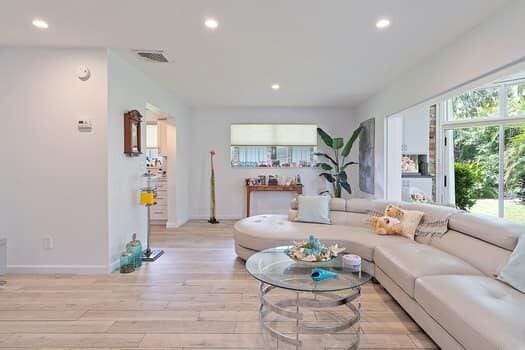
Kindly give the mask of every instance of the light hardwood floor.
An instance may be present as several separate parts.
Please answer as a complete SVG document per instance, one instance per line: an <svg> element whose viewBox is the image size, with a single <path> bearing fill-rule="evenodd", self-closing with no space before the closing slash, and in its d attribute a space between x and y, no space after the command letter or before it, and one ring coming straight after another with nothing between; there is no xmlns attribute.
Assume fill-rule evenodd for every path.
<svg viewBox="0 0 525 350"><path fill-rule="evenodd" d="M0 349L116 349L229 349L263 349L268 339L263 335L257 319L256 282L246 273L243 262L237 259L233 249L232 222L211 225L204 221L193 221L174 231L168 233L159 227L154 227L153 240L155 247L165 248L166 252L157 262L146 264L136 273L89 276L73 275L7 275L8 284L0 288ZM369 283L363 288L361 349L435 349L435 345L380 286Z"/></svg>

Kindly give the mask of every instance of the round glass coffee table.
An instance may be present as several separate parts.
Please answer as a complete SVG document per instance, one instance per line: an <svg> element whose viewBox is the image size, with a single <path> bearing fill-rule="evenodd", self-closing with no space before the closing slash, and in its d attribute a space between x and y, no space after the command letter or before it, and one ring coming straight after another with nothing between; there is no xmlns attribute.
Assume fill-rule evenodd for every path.
<svg viewBox="0 0 525 350"><path fill-rule="evenodd" d="M275 340L278 349L280 341L295 346L296 349L334 347L349 349L357 349L359 345L360 329L360 304L361 286L371 280L372 276L364 272L353 272L348 268L343 267L341 255L328 262L312 263L295 261L286 254L288 247L284 246L261 251L251 256L246 263L246 269L255 278L260 281L259 290L260 305L259 310L261 324ZM337 277L319 282L313 281L311 277L312 269L318 267L337 273Z"/></svg>

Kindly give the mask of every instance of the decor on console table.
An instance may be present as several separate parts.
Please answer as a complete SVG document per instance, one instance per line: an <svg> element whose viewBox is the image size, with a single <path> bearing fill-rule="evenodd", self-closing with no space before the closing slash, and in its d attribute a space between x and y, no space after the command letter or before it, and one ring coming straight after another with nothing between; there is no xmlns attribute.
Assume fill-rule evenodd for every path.
<svg viewBox="0 0 525 350"><path fill-rule="evenodd" d="M337 198L340 198L342 194L342 189L351 194L352 192L346 172L347 167L358 163L352 161L346 162L346 158L348 157L355 142L359 136L363 128L360 127L353 131L351 138L345 144L344 139L339 137L333 138L320 128L317 128L317 132L325 144L332 149L334 154L333 157L325 153L316 152L315 156L323 157L329 161L329 163L323 162L315 164L315 167L322 169L324 171L319 175L325 178L328 182L332 184L333 190L332 195Z"/></svg>
<svg viewBox="0 0 525 350"><path fill-rule="evenodd" d="M215 183L216 185L215 178L214 161L213 157L215 156L215 151L211 149L210 154L211 169L210 184L210 219L207 221L211 224L218 224L219 222L216 218L216 209L215 188Z"/></svg>
<svg viewBox="0 0 525 350"><path fill-rule="evenodd" d="M298 242L294 242L294 245L289 249L287 253L292 259L305 262L325 262L337 257L339 253L343 252L346 248L339 248L337 244L328 247L321 243L319 239L312 235L311 234L307 241Z"/></svg>

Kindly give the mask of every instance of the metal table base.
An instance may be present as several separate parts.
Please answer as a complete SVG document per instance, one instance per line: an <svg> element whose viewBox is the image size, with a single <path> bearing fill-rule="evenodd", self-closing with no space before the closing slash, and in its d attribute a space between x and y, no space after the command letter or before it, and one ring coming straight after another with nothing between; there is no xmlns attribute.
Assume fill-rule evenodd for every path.
<svg viewBox="0 0 525 350"><path fill-rule="evenodd" d="M275 289L283 289L261 282L259 285L259 297L260 301L259 314L262 327L276 340L278 350L280 341L290 344L295 346L297 350L302 348L303 342L300 335L307 334L313 334L317 335L328 334L333 334L349 328L355 325L357 329L353 338L355 340L350 344L345 344L345 349L350 350L358 349L361 329L360 326L360 312L361 306L360 299L361 291L360 287L349 290L350 294L342 296L335 293L324 292L320 293L296 292L294 297L273 302L268 299L268 294ZM341 317L335 325L325 326L314 326L304 324L304 315L300 308L324 309L322 308L334 308L337 307L344 307L348 309L350 317L346 318ZM271 314L276 314L291 320L295 320L295 334L291 335L279 330L270 324L271 323L268 319ZM313 298L303 296L307 294L313 295Z"/></svg>

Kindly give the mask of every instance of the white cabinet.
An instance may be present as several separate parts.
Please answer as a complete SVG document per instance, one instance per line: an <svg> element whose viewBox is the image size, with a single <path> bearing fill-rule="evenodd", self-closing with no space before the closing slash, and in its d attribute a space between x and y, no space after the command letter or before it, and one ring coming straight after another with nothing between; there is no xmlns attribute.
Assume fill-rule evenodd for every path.
<svg viewBox="0 0 525 350"><path fill-rule="evenodd" d="M409 109L402 113L403 117L403 133L402 154L428 154L429 150L429 108L424 106L422 107L417 107Z"/></svg>
<svg viewBox="0 0 525 350"><path fill-rule="evenodd" d="M158 181L157 188L157 204L152 206L151 206L150 210L151 220L167 220L167 210L168 206L167 201L167 195L168 191L167 186L167 177L160 177Z"/></svg>
<svg viewBox="0 0 525 350"><path fill-rule="evenodd" d="M428 200L428 201L432 201L432 189L433 185L431 177L402 177L402 201L412 202L411 194L415 192L423 192Z"/></svg>

